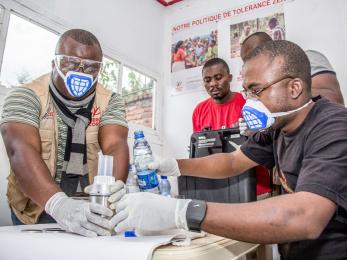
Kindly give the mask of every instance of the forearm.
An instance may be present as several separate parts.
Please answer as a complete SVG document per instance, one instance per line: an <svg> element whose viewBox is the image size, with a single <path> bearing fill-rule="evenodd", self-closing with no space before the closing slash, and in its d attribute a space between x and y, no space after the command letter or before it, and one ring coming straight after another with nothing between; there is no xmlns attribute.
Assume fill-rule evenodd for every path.
<svg viewBox="0 0 347 260"><path fill-rule="evenodd" d="M300 195L297 194L285 195L272 198L257 202L240 204L228 204L208 203L208 207L205 219L202 224L202 229L210 233L242 241L254 243L279 243L289 241L293 241L316 238L320 233L323 227L325 227L331 217L319 218L309 201L305 202ZM334 210L332 207L329 214L333 214Z"/></svg>
<svg viewBox="0 0 347 260"><path fill-rule="evenodd" d="M113 174L117 181L118 180L122 180L125 184L128 175L129 155L129 151L128 146L126 141L117 144L105 151L103 152L106 154L112 155L114 159L113 170Z"/></svg>
<svg viewBox="0 0 347 260"><path fill-rule="evenodd" d="M228 177L234 175L232 168L229 162L229 154L216 154L201 158L188 159L184 159L178 160L178 163L181 174L187 176L193 176L211 178L223 178Z"/></svg>
<svg viewBox="0 0 347 260"><path fill-rule="evenodd" d="M43 208L50 197L57 192L62 191L59 187L55 182L52 177L46 165L42 159L40 155L36 149L30 146L22 144L24 145L18 145L16 149L8 153L11 167L17 179L22 191L31 199L38 205Z"/></svg>
<svg viewBox="0 0 347 260"><path fill-rule="evenodd" d="M214 179L218 179L236 176L253 167L258 165L243 155L241 151L237 151L232 153L220 153L200 158L190 159L186 159L178 160L178 164L181 174L185 176L192 176L209 178Z"/></svg>

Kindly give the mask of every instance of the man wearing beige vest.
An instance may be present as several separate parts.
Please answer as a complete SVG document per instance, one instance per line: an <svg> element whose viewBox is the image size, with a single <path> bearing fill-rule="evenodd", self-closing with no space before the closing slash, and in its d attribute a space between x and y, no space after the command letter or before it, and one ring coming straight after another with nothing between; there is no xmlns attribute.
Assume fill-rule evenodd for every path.
<svg viewBox="0 0 347 260"><path fill-rule="evenodd" d="M57 222L65 230L87 236L110 235L108 224L101 215L112 216L113 212L109 209L103 206L71 198L91 183L97 170L97 155L100 150L105 154L113 156L113 175L118 180L112 187L114 192L123 188L127 175L129 157L127 141L128 130L125 114L124 104L119 95L106 89L97 82L102 65L102 52L100 44L96 37L89 32L78 29L73 29L63 33L57 44L55 57L52 63L52 72L18 88L13 89L5 99L1 121L1 132L6 148L10 163L11 169L8 179L8 188L7 193L13 224L29 224Z"/></svg>

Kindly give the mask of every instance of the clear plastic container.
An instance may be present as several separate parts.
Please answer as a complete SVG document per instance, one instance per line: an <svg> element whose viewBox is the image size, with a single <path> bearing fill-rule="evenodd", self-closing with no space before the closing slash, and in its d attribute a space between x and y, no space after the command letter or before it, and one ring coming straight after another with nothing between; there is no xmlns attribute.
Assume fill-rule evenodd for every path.
<svg viewBox="0 0 347 260"><path fill-rule="evenodd" d="M135 166L132 164L130 164L129 167L128 173L128 177L126 183L126 192L129 193L139 192L140 190L138 184L137 178L137 174Z"/></svg>
<svg viewBox="0 0 347 260"><path fill-rule="evenodd" d="M161 195L169 197L171 197L171 186L169 181L167 177L168 176L161 176L161 180L159 186L159 190Z"/></svg>
<svg viewBox="0 0 347 260"><path fill-rule="evenodd" d="M94 177L94 181L91 189L89 194L89 198L90 202L100 204L106 207L109 207L108 199L111 194L110 187L111 184L115 183L115 179L113 176L113 156L104 155L99 151L98 168L98 174Z"/></svg>

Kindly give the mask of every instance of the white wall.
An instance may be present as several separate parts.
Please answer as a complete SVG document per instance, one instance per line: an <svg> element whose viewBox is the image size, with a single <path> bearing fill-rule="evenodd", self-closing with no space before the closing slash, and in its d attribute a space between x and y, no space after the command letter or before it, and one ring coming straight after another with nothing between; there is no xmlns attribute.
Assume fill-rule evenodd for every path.
<svg viewBox="0 0 347 260"><path fill-rule="evenodd" d="M340 83L342 92L345 100L347 100L347 75L346 71L347 49L347 12L347 1L341 0L328 1L322 0L296 0L285 5L286 32L288 39L298 44L304 49L312 49L317 50L325 54L335 69Z"/></svg>
<svg viewBox="0 0 347 260"><path fill-rule="evenodd" d="M347 6L347 1L339 0L330 1L320 0L295 0L285 5L285 19L287 35L287 39L296 42L305 49L315 49L324 53L329 59L336 70L345 100L347 100L347 75L345 69L344 63L347 59L347 50L346 46L347 38L347 15L345 11ZM187 147L189 144L189 138L192 132L192 127L191 118L192 112L196 104L207 97L203 87L201 92L190 93L177 96L170 96L170 64L171 26L185 21L232 7L238 6L250 2L247 0L239 1L217 0L206 0L202 1L194 0L180 2L180 4L168 8L167 12L165 26L165 33L164 74L165 95L164 97L165 105L163 114L165 115L164 122L164 152L177 158L184 158L188 157Z"/></svg>
<svg viewBox="0 0 347 260"><path fill-rule="evenodd" d="M0 0L0 4L20 14L57 32L61 33L70 28L80 28L88 30L95 34L101 43L105 54L124 63L124 64L136 69L157 79L158 83L157 95L156 99L158 108L162 107L162 102L160 98L162 94L162 65L163 61L162 54L165 8L158 3L152 0L105 0L101 1L85 0L19 0L15 1L9 0ZM0 144L0 163L1 167L0 182L0 226L10 224L9 211L6 196L7 177L9 170L9 166L5 149L1 139ZM144 131L152 147L155 154L162 154L162 142L159 134L161 126L161 121L157 119L157 128L159 131ZM141 127L131 126L128 141L131 153L133 141L132 135L134 130ZM0 94L7 89L0 87ZM158 112L158 117L162 117L160 108ZM0 95L0 108L2 103L2 95Z"/></svg>

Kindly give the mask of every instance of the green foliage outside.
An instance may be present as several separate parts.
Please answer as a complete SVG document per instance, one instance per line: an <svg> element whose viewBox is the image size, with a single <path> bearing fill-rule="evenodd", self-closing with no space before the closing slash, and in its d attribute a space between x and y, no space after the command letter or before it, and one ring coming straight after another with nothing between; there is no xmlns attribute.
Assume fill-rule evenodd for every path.
<svg viewBox="0 0 347 260"><path fill-rule="evenodd" d="M105 88L115 92L117 91L118 79L118 73L120 65L120 64L113 61L105 57L103 59L103 68L101 72L99 77L99 81Z"/></svg>
<svg viewBox="0 0 347 260"><path fill-rule="evenodd" d="M155 83L154 79L146 76L136 71L130 69L124 66L123 69L123 77L125 77L123 81L122 92L122 96L128 99L141 94L151 92L154 87ZM118 78L119 71L120 67L119 63L105 57L104 56L103 63L103 68L100 74L99 78L99 82L108 89L114 92L117 92Z"/></svg>

